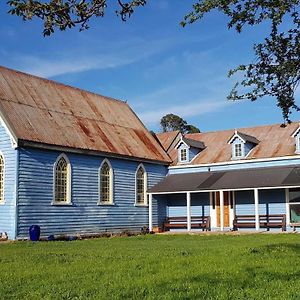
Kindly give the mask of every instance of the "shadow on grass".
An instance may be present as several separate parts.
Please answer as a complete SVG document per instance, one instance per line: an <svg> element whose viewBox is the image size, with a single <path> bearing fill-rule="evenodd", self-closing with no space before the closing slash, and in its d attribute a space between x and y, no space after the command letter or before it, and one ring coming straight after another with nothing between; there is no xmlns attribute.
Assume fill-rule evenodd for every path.
<svg viewBox="0 0 300 300"><path fill-rule="evenodd" d="M275 244L271 244L263 246L249 248L249 253L252 254L273 254L278 253L278 254L290 252L297 254L300 254L300 244L292 243L294 244L288 243L279 243Z"/></svg>

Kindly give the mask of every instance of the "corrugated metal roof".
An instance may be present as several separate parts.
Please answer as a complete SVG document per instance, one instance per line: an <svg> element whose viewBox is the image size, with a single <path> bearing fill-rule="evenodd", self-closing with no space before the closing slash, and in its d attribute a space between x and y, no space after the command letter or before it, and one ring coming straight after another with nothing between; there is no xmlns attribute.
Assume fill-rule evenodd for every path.
<svg viewBox="0 0 300 300"><path fill-rule="evenodd" d="M179 130L170 132L157 133L156 136L157 138L165 150L166 151L168 151L170 147L171 147L175 140L180 140L181 135Z"/></svg>
<svg viewBox="0 0 300 300"><path fill-rule="evenodd" d="M279 124L270 125L239 129L240 132L247 135L255 137L259 142L251 151L245 159L247 160L256 159L274 158L278 157L291 156L295 156L295 139L291 136L299 126L299 122L295 122L283 127ZM235 132L234 128L233 130L229 130L210 132L187 134L184 136L187 138L200 141L205 144L206 148L199 153L191 162L192 165L218 163L231 161L231 156L232 152L231 147L228 142ZM173 165L177 165L177 151L174 147L168 152L173 161Z"/></svg>
<svg viewBox="0 0 300 300"><path fill-rule="evenodd" d="M195 140L189 138L183 137L182 140L188 145L192 147L200 149L204 149L205 148L205 144L201 141Z"/></svg>
<svg viewBox="0 0 300 300"><path fill-rule="evenodd" d="M20 140L29 141L43 144L90 150L167 163L171 161L163 149L138 118L127 103L107 97L102 96L55 82L2 67L0 67L0 110L2 115L15 136Z"/></svg>
<svg viewBox="0 0 300 300"><path fill-rule="evenodd" d="M258 168L238 170L234 170L219 172L208 172L190 173L169 175L156 185L149 190L150 193L200 191L213 190L250 189L268 187L277 187L300 186L300 168L291 166L289 167L280 167Z"/></svg>

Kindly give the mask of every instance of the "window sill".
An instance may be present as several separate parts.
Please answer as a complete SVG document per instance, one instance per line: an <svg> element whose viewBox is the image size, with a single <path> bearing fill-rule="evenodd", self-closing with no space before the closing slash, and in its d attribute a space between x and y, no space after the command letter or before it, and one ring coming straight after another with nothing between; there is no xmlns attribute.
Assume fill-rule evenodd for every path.
<svg viewBox="0 0 300 300"><path fill-rule="evenodd" d="M71 202L66 203L54 202L54 201L50 204L53 206L73 206L73 203Z"/></svg>
<svg viewBox="0 0 300 300"><path fill-rule="evenodd" d="M147 204L139 204L135 203L134 206L137 207L149 207L149 205Z"/></svg>
<svg viewBox="0 0 300 300"><path fill-rule="evenodd" d="M97 205L100 206L115 206L115 204L113 203L106 203L98 202Z"/></svg>

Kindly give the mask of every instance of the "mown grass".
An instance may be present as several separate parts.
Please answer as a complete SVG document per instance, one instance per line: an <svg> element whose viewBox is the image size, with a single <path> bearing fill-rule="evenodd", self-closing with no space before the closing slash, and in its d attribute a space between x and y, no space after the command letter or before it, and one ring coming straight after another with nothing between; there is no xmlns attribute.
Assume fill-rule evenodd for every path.
<svg viewBox="0 0 300 300"><path fill-rule="evenodd" d="M111 238L66 242L42 242L38 243L24 242L0 244L0 299L192 299L300 299L300 235L290 234L278 234L280 235L204 236L193 235L161 236L142 236L126 238Z"/></svg>

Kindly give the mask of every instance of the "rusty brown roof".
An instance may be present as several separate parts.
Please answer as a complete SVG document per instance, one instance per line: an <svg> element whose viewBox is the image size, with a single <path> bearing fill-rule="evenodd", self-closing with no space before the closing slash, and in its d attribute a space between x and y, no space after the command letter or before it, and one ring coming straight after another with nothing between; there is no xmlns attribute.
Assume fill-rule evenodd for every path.
<svg viewBox="0 0 300 300"><path fill-rule="evenodd" d="M285 127L281 127L281 124L277 124L262 126L238 129L242 133L256 138L259 142L252 150L246 158L247 160L256 159L272 158L295 155L295 139L291 136L299 126L299 122L290 124ZM187 138L203 142L205 144L206 148L199 153L192 161L190 164L206 164L226 162L231 161L231 146L228 142L235 132L233 128L232 130L187 134L184 136ZM169 151L169 155L173 161L173 165L177 165L177 150L174 148Z"/></svg>
<svg viewBox="0 0 300 300"><path fill-rule="evenodd" d="M60 146L78 149L97 151L108 154L112 154L168 163L170 159L163 149L131 109L128 104L122 101L99 95L55 82L6 68L0 66L0 112L8 126L19 141L28 141L42 144Z"/></svg>
<svg viewBox="0 0 300 300"><path fill-rule="evenodd" d="M170 147L171 147L175 140L177 140L176 141L180 139L181 135L179 130L170 132L157 133L156 136L157 138L165 150L166 151L168 151Z"/></svg>

